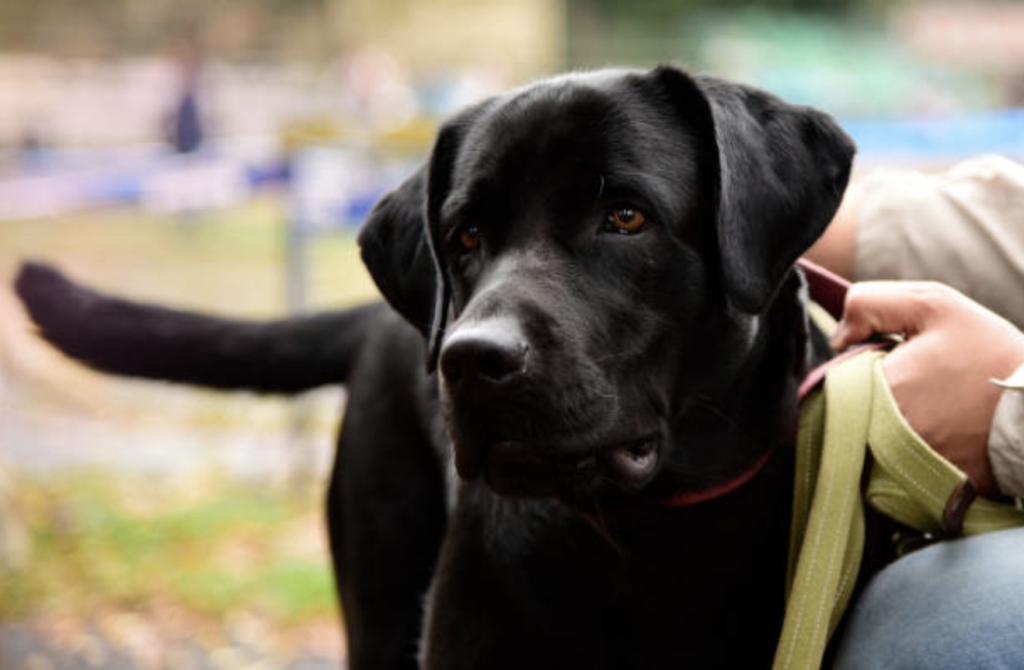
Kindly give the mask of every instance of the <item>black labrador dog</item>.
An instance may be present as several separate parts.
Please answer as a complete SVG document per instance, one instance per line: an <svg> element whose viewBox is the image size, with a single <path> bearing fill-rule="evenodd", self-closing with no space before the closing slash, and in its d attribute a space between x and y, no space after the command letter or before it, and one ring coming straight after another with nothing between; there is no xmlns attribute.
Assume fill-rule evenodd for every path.
<svg viewBox="0 0 1024 670"><path fill-rule="evenodd" d="M385 668L465 669L764 668L770 665L782 621L798 381L828 349L806 318L804 282L793 261L821 234L838 206L850 172L854 144L826 114L787 103L760 90L663 66L648 72L606 71L553 78L479 103L444 123L427 163L378 204L359 237L365 262L388 303L270 323L238 322L129 302L81 288L45 266L26 265L16 287L44 337L69 355L103 371L218 387L289 393L328 383L348 383L349 398L327 502L331 542L354 670Z"/></svg>

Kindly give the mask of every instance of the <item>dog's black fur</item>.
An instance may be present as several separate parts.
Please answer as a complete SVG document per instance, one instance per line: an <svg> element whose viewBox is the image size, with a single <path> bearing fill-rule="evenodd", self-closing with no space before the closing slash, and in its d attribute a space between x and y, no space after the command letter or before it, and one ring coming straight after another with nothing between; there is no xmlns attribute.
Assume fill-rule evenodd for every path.
<svg viewBox="0 0 1024 670"><path fill-rule="evenodd" d="M330 534L354 670L421 667L432 669L569 668L768 668L782 621L798 380L825 350L809 329L796 259L822 232L838 205L849 175L854 145L828 116L747 87L662 66L648 73L612 71L551 79L480 103L444 124L427 164L378 204L360 236L365 262L389 304L264 324L236 322L123 301L78 287L45 266L27 265L16 288L45 337L68 354L100 370L219 387L288 393L326 383L348 383L348 404L327 503ZM742 475L774 448L766 468L735 492L691 506L664 509L660 503L673 493L704 490ZM622 231L615 222L633 211L647 219L636 231Z"/></svg>

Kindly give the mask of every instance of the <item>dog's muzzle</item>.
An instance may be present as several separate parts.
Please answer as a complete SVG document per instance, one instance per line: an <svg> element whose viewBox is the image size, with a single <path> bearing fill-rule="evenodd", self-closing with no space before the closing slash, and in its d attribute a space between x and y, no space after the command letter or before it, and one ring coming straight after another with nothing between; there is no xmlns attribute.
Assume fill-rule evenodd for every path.
<svg viewBox="0 0 1024 670"><path fill-rule="evenodd" d="M493 318L458 326L443 344L439 364L442 380L442 394L449 433L455 447L455 466L462 479L474 479L482 473L490 486L500 493L530 496L585 494L612 482L621 492L635 491L645 486L657 471L660 459L658 435L623 434L603 421L564 424L569 405L599 407L601 398L567 398L565 389L560 390L542 379L542 364L517 321L510 318ZM599 411L601 417L614 416L613 410Z"/></svg>

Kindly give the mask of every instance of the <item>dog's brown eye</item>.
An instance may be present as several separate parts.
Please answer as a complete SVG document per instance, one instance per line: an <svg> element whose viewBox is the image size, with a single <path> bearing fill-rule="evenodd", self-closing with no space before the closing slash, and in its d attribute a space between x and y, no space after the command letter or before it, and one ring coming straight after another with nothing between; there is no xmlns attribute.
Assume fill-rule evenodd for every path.
<svg viewBox="0 0 1024 670"><path fill-rule="evenodd" d="M618 232L625 234L630 234L638 232L646 222L646 218L642 212L636 209L629 207L619 207L608 211L607 218L608 224Z"/></svg>
<svg viewBox="0 0 1024 670"><path fill-rule="evenodd" d="M465 250L470 251L477 249L481 243L482 235L481 230L473 225L462 230L459 236L460 243Z"/></svg>

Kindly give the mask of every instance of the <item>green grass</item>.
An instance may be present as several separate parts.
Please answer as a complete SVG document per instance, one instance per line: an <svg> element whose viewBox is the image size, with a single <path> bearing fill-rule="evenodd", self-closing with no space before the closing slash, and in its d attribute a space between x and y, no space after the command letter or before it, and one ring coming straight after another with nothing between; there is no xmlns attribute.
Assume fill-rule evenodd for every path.
<svg viewBox="0 0 1024 670"><path fill-rule="evenodd" d="M83 612L130 607L143 608L154 602L171 602L195 614L216 616L243 609L259 612L283 626L335 615L334 588L326 550L317 539L321 531L319 506L314 499L250 488L217 477L199 487L155 488L149 478L128 478L93 472L21 483L18 496L33 535L32 559L27 567L0 579L0 620L65 611Z"/></svg>

